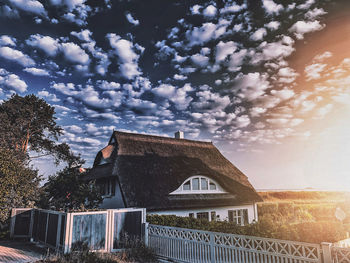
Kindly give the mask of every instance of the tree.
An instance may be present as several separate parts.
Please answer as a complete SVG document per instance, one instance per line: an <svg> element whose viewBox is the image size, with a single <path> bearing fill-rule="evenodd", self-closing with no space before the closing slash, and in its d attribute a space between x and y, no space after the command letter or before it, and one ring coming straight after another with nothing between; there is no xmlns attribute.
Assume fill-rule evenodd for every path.
<svg viewBox="0 0 350 263"><path fill-rule="evenodd" d="M11 150L0 147L0 222L3 223L9 218L10 212L13 207L33 207L34 203L39 197L38 187L40 179L36 170L31 169L23 164Z"/></svg>
<svg viewBox="0 0 350 263"><path fill-rule="evenodd" d="M0 146L14 150L19 156L29 157L28 150L39 153L41 154L29 158L36 158L45 155L52 154L55 158L57 164L60 160L69 161L76 161L70 150L69 146L65 143L61 144L57 144L58 137L62 134L63 130L56 122L55 109L43 100L32 94L24 97L15 94L8 100L3 102L0 106Z"/></svg>
<svg viewBox="0 0 350 263"><path fill-rule="evenodd" d="M102 198L98 188L94 182L90 182L84 181L84 173L80 172L78 167L72 167L68 166L54 176L50 176L47 183L43 187L44 196L43 196L41 205L47 208L59 210L65 210L88 209L97 208L100 203L102 202Z"/></svg>

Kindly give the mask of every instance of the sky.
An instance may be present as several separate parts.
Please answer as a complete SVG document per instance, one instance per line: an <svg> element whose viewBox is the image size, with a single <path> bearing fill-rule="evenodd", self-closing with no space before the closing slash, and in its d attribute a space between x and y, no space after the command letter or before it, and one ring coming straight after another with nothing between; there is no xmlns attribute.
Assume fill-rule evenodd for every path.
<svg viewBox="0 0 350 263"><path fill-rule="evenodd" d="M189 1L151 0L147 1L29 0L0 0L0 102L6 100L14 93L21 95L35 94L56 108L57 123L65 129L59 141L68 143L74 152L81 154L89 168L98 151L107 144L113 130L171 136L178 130L184 131L186 139L212 141L227 158L246 174L256 189L290 189L311 187L319 189L350 190L350 2L333 0L280 1L276 0L228 1ZM48 159L39 159L34 164L46 176L56 169Z"/></svg>

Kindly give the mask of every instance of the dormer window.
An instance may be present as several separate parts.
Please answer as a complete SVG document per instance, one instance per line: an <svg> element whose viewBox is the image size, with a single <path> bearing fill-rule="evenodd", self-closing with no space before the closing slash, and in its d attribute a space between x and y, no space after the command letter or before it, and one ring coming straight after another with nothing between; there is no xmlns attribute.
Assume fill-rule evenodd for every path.
<svg viewBox="0 0 350 263"><path fill-rule="evenodd" d="M205 194L226 193L226 192L217 182L210 178L203 176L194 176L189 178L188 178L179 188L171 193L169 194Z"/></svg>

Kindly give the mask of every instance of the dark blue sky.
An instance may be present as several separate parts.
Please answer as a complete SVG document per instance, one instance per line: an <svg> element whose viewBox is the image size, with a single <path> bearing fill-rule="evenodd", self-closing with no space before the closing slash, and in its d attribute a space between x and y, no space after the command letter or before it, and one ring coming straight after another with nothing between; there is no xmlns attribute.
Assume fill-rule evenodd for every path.
<svg viewBox="0 0 350 263"><path fill-rule="evenodd" d="M344 32L339 32L339 21L348 25L349 19L344 10L348 10L348 3L344 1L327 1L307 0L293 2L272 0L250 1L177 1L155 0L151 1L21 0L0 0L0 100L5 100L14 93L22 95L33 93L55 106L59 123L65 130L65 134L59 139L70 144L73 150L83 155L89 166L97 151L107 143L113 129L127 131L172 136L175 131L182 130L189 139L212 140L224 154L248 175L257 187L268 187L266 176L274 182L282 163L290 167L291 174L295 173L295 160L307 140L312 153L316 138L328 125L328 121L344 111L348 90L339 79L346 80L348 72L345 47L349 43L343 40ZM281 151L293 152L291 160L281 160L271 163L272 170L261 174L260 167L278 156ZM297 180L290 187L310 186L310 182ZM270 187L282 187L284 182L280 181ZM339 38L344 48L339 47Z"/></svg>

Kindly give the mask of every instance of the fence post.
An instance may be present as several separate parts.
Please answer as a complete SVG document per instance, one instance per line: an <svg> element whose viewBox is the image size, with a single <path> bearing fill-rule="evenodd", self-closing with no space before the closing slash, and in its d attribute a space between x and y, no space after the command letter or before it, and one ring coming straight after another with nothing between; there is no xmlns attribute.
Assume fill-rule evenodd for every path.
<svg viewBox="0 0 350 263"><path fill-rule="evenodd" d="M35 210L33 207L31 210L30 222L29 235L29 239L31 243L33 240L33 230L34 218L34 214Z"/></svg>
<svg viewBox="0 0 350 263"><path fill-rule="evenodd" d="M144 243L147 247L149 244L149 234L148 236L149 232L148 234L149 228L149 223L145 222L147 223L143 223L142 225L142 229L143 227L142 231L144 235Z"/></svg>
<svg viewBox="0 0 350 263"><path fill-rule="evenodd" d="M15 223L16 213L16 208L12 208L11 212L11 216L10 231L10 238L13 238L14 234Z"/></svg>
<svg viewBox="0 0 350 263"><path fill-rule="evenodd" d="M323 263L332 263L332 259L331 250L332 243L322 242L321 245L323 257Z"/></svg>
<svg viewBox="0 0 350 263"><path fill-rule="evenodd" d="M70 241L71 233L70 233L72 229L71 226L71 213L66 213L66 224L65 229L64 246L64 250L63 248L64 253L66 253L70 252Z"/></svg>
<svg viewBox="0 0 350 263"><path fill-rule="evenodd" d="M217 262L215 260L215 235L214 233L210 233L210 244L209 242L210 249L210 253L211 263Z"/></svg>

